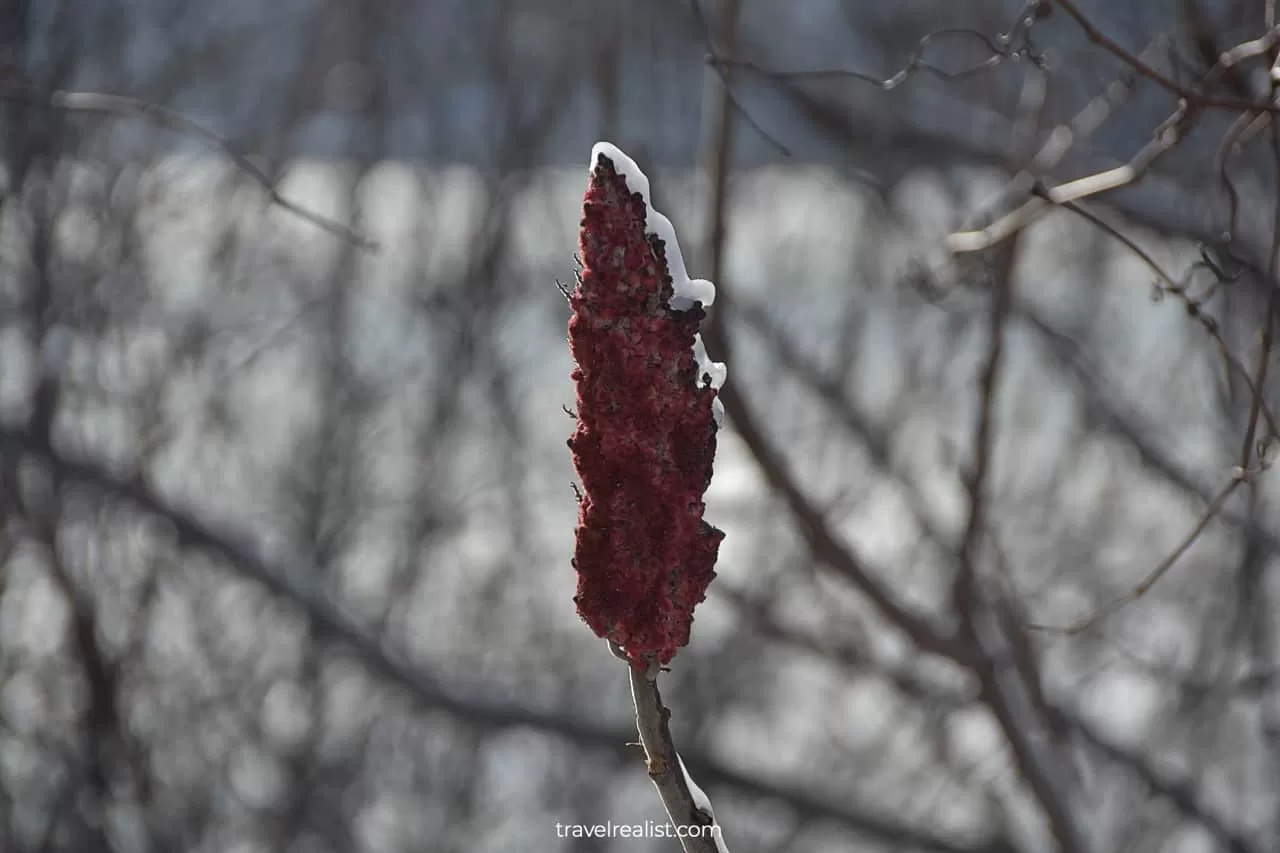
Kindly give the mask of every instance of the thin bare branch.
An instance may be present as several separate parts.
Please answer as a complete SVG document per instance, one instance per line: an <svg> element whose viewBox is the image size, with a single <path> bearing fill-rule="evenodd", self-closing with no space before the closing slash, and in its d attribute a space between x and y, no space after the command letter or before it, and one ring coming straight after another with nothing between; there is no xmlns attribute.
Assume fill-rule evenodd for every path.
<svg viewBox="0 0 1280 853"><path fill-rule="evenodd" d="M983 228L952 233L945 239L948 250L958 253L968 253L986 250L1008 239L1037 220L1053 208L1125 187L1135 182L1164 154L1173 149L1189 129L1193 114L1183 104L1156 129L1151 140L1124 165L1056 185L1036 184L1031 197L1014 210L1002 216Z"/></svg>
<svg viewBox="0 0 1280 853"><path fill-rule="evenodd" d="M55 91L44 95L9 81L0 81L0 99L50 107L71 112L97 114L121 118L136 117L147 119L172 130L197 139L219 150L261 187L271 203L312 224L365 250L377 250L377 242L347 225L311 211L281 195L270 178L246 156L236 150L228 140L175 110L137 98L106 93Z"/></svg>
<svg viewBox="0 0 1280 853"><path fill-rule="evenodd" d="M1054 4L1075 21L1089 39L1119 59L1143 77L1156 83L1185 101L1187 105L1196 109L1221 109L1245 112L1280 112L1280 106L1262 99L1253 99L1209 95L1198 89L1186 86L1150 65L1105 34L1081 11L1073 0L1051 0ZM1225 62L1220 60L1220 67L1226 67L1265 51L1270 43L1260 49L1252 43L1224 54ZM1278 35L1273 32L1263 37L1273 39Z"/></svg>
<svg viewBox="0 0 1280 853"><path fill-rule="evenodd" d="M966 29L937 29L923 36L909 54L904 66L888 77L882 78L856 70L835 68L803 70L780 70L766 68L752 61L714 55L709 60L713 66L729 69L736 68L749 70L777 80L799 79L804 80L849 79L867 83L886 91L895 89L906 83L915 73L924 73L946 81L962 80L992 68L1018 51L1001 46L994 40L979 31ZM924 62L924 52L931 43L943 39L953 39L961 37L976 40L989 51L990 56L972 65L953 72Z"/></svg>
<svg viewBox="0 0 1280 853"><path fill-rule="evenodd" d="M1138 600L1181 559L1213 520L1218 517L1228 499L1241 484L1251 479L1256 472L1248 472L1243 469L1236 469L1232 476L1212 499L1195 524L1164 559L1159 562L1146 576L1127 593L1117 597L1091 614L1064 628L1038 624L1027 625L1029 629L1049 633L1072 635L1086 632L1095 627L1099 622Z"/></svg>
<svg viewBox="0 0 1280 853"><path fill-rule="evenodd" d="M1004 662L1014 654L1006 625L1002 625L994 610L994 600L982 590L982 579L978 577L979 552L986 524L987 482L995 447L995 412L1004 351L1004 337L1011 304L1017 241L1000 247L992 263L987 352L980 377L979 403L975 429L973 469L966 479L970 507L958 558L958 568L952 594L953 605L961 621L963 634L978 654L974 667L982 686L981 699L991 710L1009 742L1019 770L1041 804L1059 848L1066 853L1086 853L1094 848L1077 817L1071 777L1051 738L1030 686L1022 680L1020 671Z"/></svg>
<svg viewBox="0 0 1280 853"><path fill-rule="evenodd" d="M656 678L662 669L655 663L644 672L628 663L632 696L637 715L636 722L641 744L645 753L648 773L658 791L670 819L679 833L684 828L679 840L685 853L717 853L718 847L711 831L719 832L719 827L714 827L713 818L695 804L669 728L670 710L663 704ZM628 660L622 650L611 643L612 652L623 661Z"/></svg>
<svg viewBox="0 0 1280 853"><path fill-rule="evenodd" d="M1248 468L1253 450L1260 412L1266 408L1262 393L1266 386L1266 380L1274 337L1275 316L1280 278L1280 132L1273 123L1271 136L1275 166L1277 170L1277 186L1276 199L1273 206L1273 230L1269 274L1266 280L1267 292L1267 307L1263 316L1262 343L1251 391L1250 411L1242 448L1240 466L1242 470ZM1273 439L1279 437L1274 423L1269 423L1270 429L1269 437Z"/></svg>
<svg viewBox="0 0 1280 853"><path fill-rule="evenodd" d="M1208 806L1200 802L1196 780L1192 778L1173 779L1164 773L1155 769L1147 760L1114 743L1078 715L1065 715L1075 730L1081 734L1085 742L1109 761L1124 768L1138 777L1152 793L1171 802L1179 812L1202 826L1231 853L1261 853L1240 832L1231 828L1224 819L1214 814Z"/></svg>
<svg viewBox="0 0 1280 853"><path fill-rule="evenodd" d="M1176 281L1168 272L1134 241L1109 224L1098 215L1077 202L1070 202L1063 205L1065 209L1081 217L1122 243L1159 277L1157 294L1171 294L1185 304L1189 316L1197 322L1214 343L1229 370L1235 373L1247 387L1273 434L1278 436L1276 417L1262 397L1262 387L1250 373L1247 367L1232 353L1215 320L1203 310L1202 304L1207 297L1193 298L1189 291L1192 275L1181 281Z"/></svg>

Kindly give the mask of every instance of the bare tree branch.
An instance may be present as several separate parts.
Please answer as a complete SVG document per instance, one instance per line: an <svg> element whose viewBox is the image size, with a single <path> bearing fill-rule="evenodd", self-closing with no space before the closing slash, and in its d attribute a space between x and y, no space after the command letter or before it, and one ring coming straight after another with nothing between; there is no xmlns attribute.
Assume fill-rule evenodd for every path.
<svg viewBox="0 0 1280 853"><path fill-rule="evenodd" d="M119 118L140 117L199 140L219 150L262 188L271 203L331 234L339 237L362 249L377 250L377 242L347 225L312 212L281 195L265 172L224 138L177 111L133 97L103 93L56 91L44 95L11 81L0 81L0 99L50 107L70 112L96 114Z"/></svg>

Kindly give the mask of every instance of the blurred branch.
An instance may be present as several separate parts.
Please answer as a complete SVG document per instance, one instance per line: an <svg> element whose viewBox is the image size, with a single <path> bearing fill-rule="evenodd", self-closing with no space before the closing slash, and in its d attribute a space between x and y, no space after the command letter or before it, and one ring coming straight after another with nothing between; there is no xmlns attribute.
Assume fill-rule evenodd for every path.
<svg viewBox="0 0 1280 853"><path fill-rule="evenodd" d="M1113 390L1107 388L1104 380L1088 362L1079 344L1049 323L1033 308L1024 302L1016 302L1012 314L1022 321L1045 342L1048 352L1085 390L1087 395L1086 416L1089 429L1102 429L1120 439L1135 450L1143 466L1186 493L1207 504L1212 503L1215 492L1196 483L1189 474L1148 436L1136 413L1128 410ZM1280 538L1251 520L1225 510L1220 514L1224 521L1257 537L1270 554L1280 551Z"/></svg>
<svg viewBox="0 0 1280 853"><path fill-rule="evenodd" d="M175 110L137 98L105 93L56 91L43 95L25 86L9 81L0 81L0 100L13 101L71 112L97 114L121 118L136 117L147 119L167 128L200 140L219 150L261 187L271 203L331 234L339 237L362 249L377 250L377 242L349 226L308 210L282 196L266 173L246 156L237 151L228 140Z"/></svg>
<svg viewBox="0 0 1280 853"><path fill-rule="evenodd" d="M926 617L912 612L898 602L892 592L877 580L868 566L848 547L839 541L820 509L809 500L787 468L784 458L764 433L731 380L719 392L726 411L771 488L782 497L817 562L827 566L869 598L889 621L909 636L920 649L966 664L971 660L968 650ZM723 345L712 337L709 331L707 340L723 352ZM717 298L723 309L723 298Z"/></svg>
<svg viewBox="0 0 1280 853"><path fill-rule="evenodd" d="M1151 66L1142 55L1134 55L1104 35L1068 0L1055 0L1085 31L1091 40L1113 53L1136 73L1158 83L1179 96L1178 107L1156 128L1151 140L1123 165L1055 185L1035 182L1027 199L1015 209L1000 216L982 229L954 233L948 236L947 245L953 252L974 252L989 248L1029 225L1051 208L1119 189L1135 183L1156 161L1185 138L1203 110L1209 108L1233 109L1243 113L1224 138L1219 155L1224 185L1232 192L1225 173L1225 159L1233 149L1235 136L1248 130L1259 116L1269 116L1280 110L1280 106L1264 99L1219 98L1184 86ZM1260 38L1244 42L1218 55L1201 83L1206 89L1221 79L1234 80L1238 64L1271 52L1280 40L1280 29L1272 28ZM1046 8L1051 0L1035 0ZM1234 215L1228 233L1234 233ZM1052 136L1046 148L1054 142Z"/></svg>
<svg viewBox="0 0 1280 853"><path fill-rule="evenodd" d="M885 678L902 694L924 705L954 710L970 704L977 697L974 690L952 684L943 684L941 680L916 671L906 664L879 660L868 650L862 649L829 631L822 635L816 630L803 629L782 623L771 613L764 602L752 600L740 590L727 586L725 579L719 579L710 592L730 603L753 634L836 665L855 678L871 674Z"/></svg>
<svg viewBox="0 0 1280 853"><path fill-rule="evenodd" d="M927 74L948 82L962 80L992 68L1008 58L1027 50L1027 46L1013 49L999 45L995 40L976 30L962 29L937 29L923 36L909 54L903 67L887 78L881 78L857 70L843 69L780 70L765 68L752 61L731 58L713 53L708 60L713 66L725 69L739 68L752 71L777 80L800 79L806 80L849 79L870 84L885 91L896 89L918 73ZM991 53L988 57L968 67L955 71L948 71L924 61L924 51L935 40L964 37L978 41Z"/></svg>
<svg viewBox="0 0 1280 853"><path fill-rule="evenodd" d="M994 254L990 278L991 304L986 358L980 377L979 403L974 431L974 455L972 472L965 478L969 499L969 511L959 552L958 569L953 591L953 604L963 620L973 609L979 551L984 532L986 503L985 492L995 441L995 409L1004 351L1004 339L1012 297L1013 271L1017 254L1017 242L1013 241Z"/></svg>
<svg viewBox="0 0 1280 853"><path fill-rule="evenodd" d="M1181 0L1182 14L1190 34L1192 44L1195 49L1199 59L1205 68L1212 68L1219 62L1222 52L1218 46L1216 34L1196 0ZM1223 77L1223 84L1236 97L1247 99L1252 97L1247 79L1236 67L1229 67Z"/></svg>
<svg viewBox="0 0 1280 853"><path fill-rule="evenodd" d="M1085 632L1097 624L1100 620L1137 601L1186 553L1212 521L1219 516L1227 500L1241 484L1253 481L1263 468L1248 471L1237 467L1229 480L1212 499L1196 523L1168 555L1157 564L1132 590L1108 603L1089 616L1082 619L1067 628L1058 628L1042 625L1028 625L1030 629L1063 634L1076 634Z"/></svg>
<svg viewBox="0 0 1280 853"><path fill-rule="evenodd" d="M1255 426L1258 412L1264 417L1273 435L1280 435L1280 429L1270 408L1263 400L1261 380L1265 380L1265 371L1261 366L1255 379L1247 367L1232 353L1215 320L1202 309L1207 296L1193 298L1190 293L1190 286L1196 272L1202 267L1194 264L1182 281L1176 280L1147 252L1095 213L1076 202L1068 202L1062 207L1084 219L1120 242L1133 253L1158 276L1156 295L1171 294L1183 303L1189 316L1196 320L1213 342L1229 370L1234 371L1248 389L1257 410L1253 415ZM1254 430L1249 429L1245 444L1251 447ZM1271 316L1276 306L1272 302L1266 315Z"/></svg>
<svg viewBox="0 0 1280 853"><path fill-rule="evenodd" d="M25 431L0 425L0 455L19 457L28 453L53 466L63 481L80 484L122 500L170 524L182 546L207 551L226 561L231 569L302 609L313 622L319 634L341 642L374 676L405 691L418 707L445 712L463 725L485 729L527 728L610 753L622 760L633 757L632 736L622 727L606 727L589 720L476 696L465 696L448 689L419 668L403 662L306 580L315 577L314 567L297 562L276 563L263 556L245 537L214 527L193 512L177 507L137 477L125 481L95 462L71 460ZM965 846L887 819L874 809L858 810L843 799L837 805L799 789L767 781L734 770L694 749L680 753L688 769L706 785L727 786L753 797L781 801L805 818L833 822L876 841L902 845L932 853L1015 853L1005 841L997 841Z"/></svg>
<svg viewBox="0 0 1280 853"><path fill-rule="evenodd" d="M780 83L798 80L847 79L869 84L885 91L896 89L920 72L946 81L963 80L995 67L1007 60L1028 59L1039 68L1043 62L1029 35L1044 6L1040 0L1029 0L1012 27L994 39L975 29L939 28L927 33L917 41L900 69L886 78L851 69L776 70L734 56L736 45L725 44L714 38L698 0L691 0L692 10L708 50L707 62L718 72L723 84L723 98L764 138L785 156L791 156L791 151L752 117L739 103L730 84L730 72L735 69L754 72ZM961 70L949 71L924 61L925 50L935 41L961 39L976 40L990 54L985 58Z"/></svg>
<svg viewBox="0 0 1280 853"><path fill-rule="evenodd" d="M1133 754L1103 735L1092 725L1076 714L1066 718L1088 745L1110 761L1130 771L1153 793L1171 802L1183 816L1199 824L1231 853L1259 853L1259 848L1255 847L1237 832L1228 827L1223 819L1210 813L1198 800L1195 780L1190 778L1174 780L1157 771L1143 758Z"/></svg>
<svg viewBox="0 0 1280 853"><path fill-rule="evenodd" d="M1055 206L1063 206L1082 199L1116 190L1134 183L1164 154L1172 150L1190 129L1195 116L1184 104L1157 127L1150 142L1142 148L1124 165L1055 185L1047 185L1037 180L1031 188L1030 197L1017 208L980 229L951 233L945 240L951 252L964 253L984 251L1009 238L1035 221Z"/></svg>
<svg viewBox="0 0 1280 853"><path fill-rule="evenodd" d="M1004 351L1004 340L1012 300L1018 241L1000 247L994 254L990 278L991 298L987 350L979 380L980 387L974 436L973 470L965 477L969 498L969 512L958 556L958 569L952 592L953 605L962 625L962 633L978 654L973 667L982 686L981 696L1005 734L1020 772L1039 802L1062 853L1087 853L1095 848L1077 817L1075 786L1067 764L1049 731L1048 720L1039 694L1038 673L1010 665L1014 656L1011 620L999 620L993 597L984 593L982 580L978 575L981 543L986 532L987 484L995 446L995 417Z"/></svg>
<svg viewBox="0 0 1280 853"><path fill-rule="evenodd" d="M1041 0L1045 3L1052 2L1076 22L1090 40L1122 61L1140 75L1154 82L1185 101L1187 106L1196 109L1223 109L1244 112L1280 112L1280 105L1263 99L1211 96L1198 89L1183 85L1150 65L1102 32L1077 6L1073 0ZM1280 32L1273 27L1263 37L1237 46L1219 57L1218 68L1225 70L1244 60L1264 53L1275 44Z"/></svg>
<svg viewBox="0 0 1280 853"><path fill-rule="evenodd" d="M1240 468L1248 469L1254 446L1260 411L1265 411L1266 407L1261 394L1266 385L1266 378L1274 341L1275 312L1280 304L1277 299L1280 289L1280 199L1280 131L1273 122L1271 128L1271 140L1277 180L1276 197L1273 207L1273 230L1269 274L1265 280L1267 287L1267 306L1263 316L1262 342L1255 374L1252 383L1250 409L1241 455ZM1268 440L1280 438L1275 422L1269 420ZM1261 461L1265 462L1265 453L1260 451Z"/></svg>
<svg viewBox="0 0 1280 853"><path fill-rule="evenodd" d="M933 544L944 550L953 549L952 537L940 530L933 520L919 488L909 481L909 477L900 464L895 464L890 430L878 424L849 397L839 379L825 371L810 357L803 353L762 306L743 299L732 302L733 315L762 337L770 348L770 354L777 364L792 374L828 408L838 423L865 449L871 463L878 471L902 484L902 492L922 533Z"/></svg>
<svg viewBox="0 0 1280 853"><path fill-rule="evenodd" d="M717 58L723 53L732 54L736 45L736 37L730 38L730 45L723 44L724 39L713 35L702 8L701 0L690 0L690 6L704 42L708 48L707 64L714 72L720 84L714 96L714 106L707 111L715 116L719 127L723 127L724 131L716 130L711 134L712 146L723 131L725 142L730 138L732 124L727 120L730 107L763 138L779 150L784 157L791 157L791 150L761 126L739 102L734 95L730 81L731 69L720 63ZM735 21L740 9L740 0L732 0L731 16ZM704 156L720 157L719 149L704 149ZM717 192L717 184L713 180L713 192ZM712 275L711 281L720 281L716 275ZM730 34L736 34L736 26ZM713 250L713 263L716 254Z"/></svg>
<svg viewBox="0 0 1280 853"><path fill-rule="evenodd" d="M109 659L99 640L99 624L94 604L84 592L79 590L63 562L56 543L47 542L51 552L49 563L51 579L63 597L70 613L69 631L73 646L79 657L87 695L85 712L86 760L86 775L95 799L96 807L105 811L111 798L113 773L110 744L123 736L117 706L119 700L119 665Z"/></svg>

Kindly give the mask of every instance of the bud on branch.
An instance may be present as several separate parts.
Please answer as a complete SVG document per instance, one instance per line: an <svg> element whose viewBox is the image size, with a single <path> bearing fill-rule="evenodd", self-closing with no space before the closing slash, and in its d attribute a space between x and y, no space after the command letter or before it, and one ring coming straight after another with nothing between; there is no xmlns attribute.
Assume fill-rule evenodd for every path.
<svg viewBox="0 0 1280 853"><path fill-rule="evenodd" d="M720 410L716 391L724 379L724 367L708 360L697 330L715 290L708 281L688 279L671 223L648 204L648 180L625 154L602 142L593 149L590 182L584 201L579 241L582 268L570 299L569 339L577 394L577 427L568 442L582 486L574 558L578 581L575 601L580 615L597 634L618 644L636 667L668 663L688 641L695 606L704 599L724 533L703 521L703 495L711 480Z"/></svg>

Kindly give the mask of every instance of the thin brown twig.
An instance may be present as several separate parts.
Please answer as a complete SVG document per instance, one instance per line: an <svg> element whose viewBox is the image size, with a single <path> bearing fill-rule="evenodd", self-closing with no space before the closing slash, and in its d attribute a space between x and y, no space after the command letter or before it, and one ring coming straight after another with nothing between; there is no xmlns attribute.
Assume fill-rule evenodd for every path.
<svg viewBox="0 0 1280 853"><path fill-rule="evenodd" d="M767 68L749 60L737 59L713 54L709 60L714 66L749 70L777 80L800 79L814 80L833 79L850 79L867 83L887 91L893 90L904 84L916 73L926 73L948 82L961 80L990 69L1007 58L1013 51L999 45L989 37L975 29L942 28L929 32L919 40L910 52L903 67L885 79L853 69L836 68L784 70ZM988 57L968 67L955 71L948 71L923 61L923 53L930 43L941 38L952 38L962 35L980 41L990 53Z"/></svg>
<svg viewBox="0 0 1280 853"><path fill-rule="evenodd" d="M690 6L704 42L709 49L705 62L717 75L721 85L716 101L722 101L723 105L720 110L731 108L754 130L771 145L777 148L784 157L793 156L790 148L763 127L740 102L734 93L730 84L730 69L719 62L720 57L715 42L724 40L714 38L711 29L699 0L691 0ZM736 3L729 11L735 16L740 3ZM720 280L713 276L712 281Z"/></svg>
<svg viewBox="0 0 1280 853"><path fill-rule="evenodd" d="M1227 200L1226 226L1224 232L1228 239L1235 234L1239 205L1239 194L1228 172L1230 157L1239 150L1240 139L1248 132L1259 114L1250 112L1237 117L1224 135L1215 155L1215 161L1218 181Z"/></svg>
<svg viewBox="0 0 1280 853"><path fill-rule="evenodd" d="M1268 287L1267 307L1263 317L1262 343L1253 384L1249 417L1242 448L1240 468L1245 469L1249 466L1258 424L1259 414L1265 407L1262 397L1262 391L1265 387L1266 379L1273 342L1274 315L1277 307L1277 277L1280 273L1280 131L1273 123L1271 136L1277 177L1277 194L1273 210L1273 232L1269 272L1266 282ZM1280 436L1276 431L1274 423L1270 423L1270 437Z"/></svg>
<svg viewBox="0 0 1280 853"><path fill-rule="evenodd" d="M785 156L791 156L791 150L756 121L738 100L729 84L729 72L734 68L751 71L779 81L790 80L844 78L868 83L886 91L897 88L917 73L925 73L947 81L960 80L990 69L1008 59L1028 58L1038 67L1042 67L1042 60L1030 39L1031 28L1038 18L1034 10L1043 7L1044 0L1030 0L1011 28L994 39L977 30L957 28L942 28L931 31L920 38L909 53L904 66L887 78L849 69L774 70L749 60L734 58L731 49L717 48L699 0L691 0L692 13L708 48L706 63L717 71L724 86L723 98L758 133ZM980 41L989 52L989 56L969 67L951 72L924 62L923 55L929 44L938 39L964 37Z"/></svg>
<svg viewBox="0 0 1280 853"><path fill-rule="evenodd" d="M1229 242L1235 238L1239 199L1238 193L1227 169L1227 161L1234 155L1239 154L1250 141L1261 131L1271 125L1273 116L1252 114L1240 117L1229 132L1230 138L1225 138L1216 156L1220 158L1221 166L1219 173L1220 180L1231 197L1232 207L1228 226L1223 233L1223 242Z"/></svg>
<svg viewBox="0 0 1280 853"><path fill-rule="evenodd" d="M1141 76L1156 83L1186 102L1188 106L1198 109L1222 109L1246 112L1250 111L1275 113L1280 112L1280 104L1271 103L1264 99L1253 99L1207 95L1202 91L1182 84L1148 64L1101 31L1076 5L1073 0L1053 0L1084 32L1087 38L1119 59ZM1255 45L1251 42L1237 48L1236 52L1228 51L1232 64L1252 55ZM1276 37L1270 33L1263 39ZM1257 52L1265 52L1265 46Z"/></svg>
<svg viewBox="0 0 1280 853"><path fill-rule="evenodd" d="M1193 317L1197 318L1217 344L1227 363L1241 375L1251 394L1251 412L1242 452L1243 464L1234 471L1231 478L1210 501L1208 506L1195 525L1170 553L1128 593L1115 599L1089 616L1064 629L1041 625L1028 626L1036 630L1076 635L1090 629L1103 619L1142 597L1183 556L1212 520L1218 516L1230 495L1244 482L1251 481L1258 471L1249 471L1248 466L1259 416L1265 416L1273 435L1277 434L1275 420L1262 398L1262 390L1271 344L1271 317L1275 307L1276 288L1274 270L1269 279L1273 284L1269 292L1263 350L1255 378L1231 353L1215 324L1199 310L1199 303L1191 299L1184 284L1176 282L1146 253L1130 240L1084 208L1074 203L1064 206L1121 240L1168 284L1162 289L1183 299ZM1280 249L1280 230L1273 251L1273 268L1276 262L1275 255ZM1262 459L1259 471L1269 463ZM1277 214L1277 228L1280 228L1280 213Z"/></svg>
<svg viewBox="0 0 1280 853"><path fill-rule="evenodd" d="M1199 323L1214 343L1227 366L1238 375L1259 405L1261 414L1267 422L1274 435L1280 435L1277 429L1278 424L1274 414L1262 399L1261 386L1255 382L1248 369L1230 350L1215 320L1203 311L1201 305L1202 300L1193 299L1188 291L1189 281L1178 282L1148 253L1132 240L1092 211L1077 202L1068 202L1061 207L1079 216L1122 243L1159 277L1159 293L1171 294L1183 302L1189 315Z"/></svg>
<svg viewBox="0 0 1280 853"><path fill-rule="evenodd" d="M716 80L707 100L707 135L703 143L702 161L707 173L712 179L712 193L709 202L708 230L704 243L711 280L719 284L722 280L728 197L728 177L734 140L734 131L731 109L736 103L732 100L730 69L716 69ZM741 0L724 0L718 16L720 25L717 40L723 49L732 51L736 45L737 22L741 7ZM713 44L711 32L701 14L701 7L695 2L709 44Z"/></svg>
<svg viewBox="0 0 1280 853"><path fill-rule="evenodd" d="M1214 496L1193 527L1165 557L1138 583L1128 592L1115 598L1091 614L1064 628L1036 623L1028 624L1028 629L1049 633L1072 635L1083 633L1091 629L1101 621L1139 599L1181 559L1208 526L1221 512L1227 500L1241 484L1251 479L1257 472L1236 468L1227 482Z"/></svg>
<svg viewBox="0 0 1280 853"><path fill-rule="evenodd" d="M728 84L728 70L714 61L716 57L708 56L708 65L714 69L720 77L724 85L726 101L731 105L736 113L740 116L764 139L773 146L785 157L794 156L791 148L762 126L739 101L732 91Z"/></svg>

